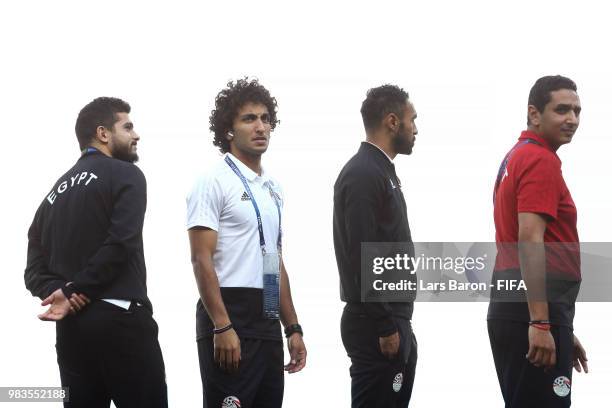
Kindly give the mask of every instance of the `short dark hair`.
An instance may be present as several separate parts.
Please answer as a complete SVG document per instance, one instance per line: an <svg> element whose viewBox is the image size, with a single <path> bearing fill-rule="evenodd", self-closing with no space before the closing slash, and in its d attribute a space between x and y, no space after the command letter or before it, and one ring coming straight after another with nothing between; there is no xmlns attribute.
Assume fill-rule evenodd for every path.
<svg viewBox="0 0 612 408"><path fill-rule="evenodd" d="M126 102L118 98L110 97L98 97L83 107L79 113L75 126L75 130L81 151L86 148L94 137L97 129L100 126L110 130L117 121L116 113L130 113L130 105Z"/></svg>
<svg viewBox="0 0 612 408"><path fill-rule="evenodd" d="M574 81L569 78L559 75L553 76L545 76L540 78L535 82L530 91L528 101L528 105L532 105L541 113L544 111L545 107L551 100L551 92L563 89L567 89L577 91L577 87ZM530 126L530 121L528 116L527 123Z"/></svg>
<svg viewBox="0 0 612 408"><path fill-rule="evenodd" d="M405 106L409 97L408 93L398 86L389 84L384 85L367 90L366 98L363 102L361 108L361 113L364 125L367 131L379 127L384 118L390 113L394 113L402 120Z"/></svg>
<svg viewBox="0 0 612 408"><path fill-rule="evenodd" d="M215 100L215 107L212 111L209 119L210 129L214 134L213 145L217 146L222 153L230 152L230 144L226 137L227 133L232 129L233 122L238 112L238 110L248 103L255 103L264 105L267 109L270 117L270 124L272 131L280 121L277 119L277 101L264 86L259 83L258 79L250 79L246 77L235 82L231 81L227 82L227 87L219 92Z"/></svg>

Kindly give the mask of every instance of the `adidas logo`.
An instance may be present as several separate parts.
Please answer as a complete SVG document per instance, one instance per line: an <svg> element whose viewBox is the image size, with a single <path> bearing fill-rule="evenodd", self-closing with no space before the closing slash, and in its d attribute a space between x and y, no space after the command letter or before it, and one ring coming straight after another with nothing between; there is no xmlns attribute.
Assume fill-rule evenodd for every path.
<svg viewBox="0 0 612 408"><path fill-rule="evenodd" d="M250 201L251 199L249 195L245 192L244 192L241 198L242 201Z"/></svg>

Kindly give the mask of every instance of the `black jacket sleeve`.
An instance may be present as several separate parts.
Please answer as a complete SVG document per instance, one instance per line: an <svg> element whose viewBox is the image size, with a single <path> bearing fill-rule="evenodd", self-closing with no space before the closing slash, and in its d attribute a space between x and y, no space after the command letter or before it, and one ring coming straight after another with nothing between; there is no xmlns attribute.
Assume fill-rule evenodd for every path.
<svg viewBox="0 0 612 408"><path fill-rule="evenodd" d="M85 268L79 271L75 276L73 282L74 291L95 298L100 291L108 284L112 282L120 271L125 269L120 267L127 262L131 251L142 251L142 232L146 207L146 180L143 173L135 165L124 163L117 163L122 166L113 171L112 188L113 207L107 236L102 245L90 259Z"/></svg>
<svg viewBox="0 0 612 408"><path fill-rule="evenodd" d="M361 242L381 242L380 236L377 232L377 217L383 210L384 186L380 178L370 172L364 171L355 173L347 177L345 188L345 217L344 221L350 248L350 270L361 275ZM377 322L377 333L379 337L386 337L396 332L397 328L392 317L392 310L387 302L364 302L363 305L368 315Z"/></svg>
<svg viewBox="0 0 612 408"><path fill-rule="evenodd" d="M59 288L63 287L66 283L65 279L49 270L48 265L48 260L41 243L40 229L38 224L40 217L41 206L38 210L30 227L28 233L27 263L24 275L25 285L32 295L44 299Z"/></svg>

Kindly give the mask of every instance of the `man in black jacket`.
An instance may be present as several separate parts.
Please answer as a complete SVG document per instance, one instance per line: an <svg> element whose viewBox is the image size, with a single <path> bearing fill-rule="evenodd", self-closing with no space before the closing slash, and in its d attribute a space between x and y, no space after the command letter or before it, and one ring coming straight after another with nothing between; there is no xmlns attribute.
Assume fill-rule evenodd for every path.
<svg viewBox="0 0 612 408"><path fill-rule="evenodd" d="M342 340L352 363L350 370L352 381L352 407L406 407L411 396L417 357L416 341L411 328L413 302L385 303L361 303L361 243L366 242L403 242L412 247L405 200L401 188L401 183L396 174L393 160L397 154L411 154L417 131L415 123L416 113L404 90L390 84L369 90L361 108L367 139L342 170L334 186L334 208L333 223L334 243L341 284L341 300L346 302L341 324Z"/></svg>
<svg viewBox="0 0 612 408"><path fill-rule="evenodd" d="M39 207L28 233L29 240L25 276L26 287L33 295L43 299L42 306L49 305L49 309L38 317L42 320L56 321L57 339L56 346L62 386L69 388L69 402L65 402L65 407L109 407L111 399L120 407L168 407L163 358L157 338L158 328L152 317L152 306L147 296L142 234L146 202L146 180L140 169L133 164L138 158L136 151L139 138L129 117L130 106L121 99L102 97L94 100L84 107L77 118L75 130L82 154L74 166L58 179Z"/></svg>

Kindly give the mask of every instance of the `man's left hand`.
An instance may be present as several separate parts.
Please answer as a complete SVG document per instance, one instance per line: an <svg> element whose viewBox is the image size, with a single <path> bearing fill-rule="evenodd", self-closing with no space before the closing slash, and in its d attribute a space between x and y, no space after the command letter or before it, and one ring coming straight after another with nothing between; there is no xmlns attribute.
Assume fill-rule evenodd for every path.
<svg viewBox="0 0 612 408"><path fill-rule="evenodd" d="M585 350L576 336L574 334L573 339L573 344L574 348L573 357L573 366L578 372L582 372L583 368L585 373L588 373L588 367L586 354Z"/></svg>
<svg viewBox="0 0 612 408"><path fill-rule="evenodd" d="M69 300L65 296L61 289L58 289L45 299L43 301L40 305L45 306L50 305L47 311L37 316L39 319L45 321L57 321L61 320L68 315L71 311L72 307Z"/></svg>
<svg viewBox="0 0 612 408"><path fill-rule="evenodd" d="M284 368L289 374L298 372L304 368L306 364L306 359L307 353L303 339L301 333L293 333L287 340L287 345L289 352L291 360Z"/></svg>

